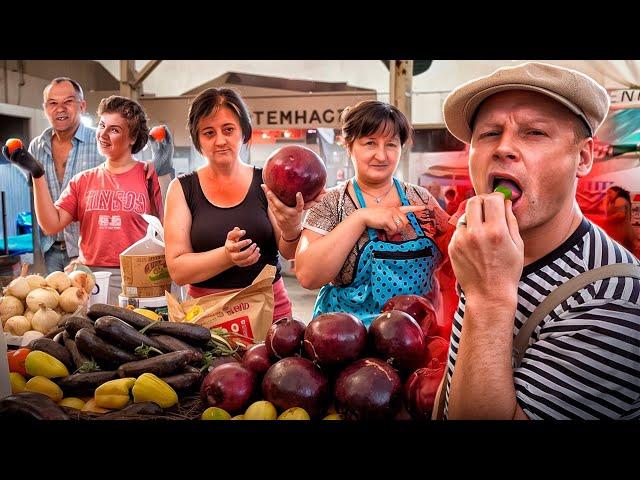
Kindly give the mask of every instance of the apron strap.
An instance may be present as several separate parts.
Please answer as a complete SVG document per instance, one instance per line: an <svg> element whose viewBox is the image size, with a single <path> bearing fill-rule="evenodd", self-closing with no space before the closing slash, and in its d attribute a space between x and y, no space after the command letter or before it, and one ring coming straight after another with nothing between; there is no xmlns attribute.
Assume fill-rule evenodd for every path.
<svg viewBox="0 0 640 480"><path fill-rule="evenodd" d="M425 237L425 235L418 223L415 214L412 212L408 212L407 216L418 238L421 237ZM410 204L403 189L401 187L400 181L394 177L393 180L396 186L397 191L400 198L403 206L409 206Z"/></svg>
<svg viewBox="0 0 640 480"><path fill-rule="evenodd" d="M354 176L353 180L353 185L356 196L361 208L366 208L366 204L360 188L357 183L357 182ZM368 227L367 230L369 238L372 241L376 240L377 236L374 229Z"/></svg>

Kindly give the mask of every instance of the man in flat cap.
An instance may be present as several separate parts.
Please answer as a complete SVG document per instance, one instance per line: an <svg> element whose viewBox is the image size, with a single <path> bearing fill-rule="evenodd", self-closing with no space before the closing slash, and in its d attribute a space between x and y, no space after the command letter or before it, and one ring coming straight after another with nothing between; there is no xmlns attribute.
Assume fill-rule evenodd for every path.
<svg viewBox="0 0 640 480"><path fill-rule="evenodd" d="M477 196L469 199L448 250L461 292L459 307L454 318L448 364L441 389L445 417L451 419L557 419L640 418L640 271L638 259L584 217L575 199L577 180L590 172L593 161L593 137L608 112L609 100L606 90L589 77L577 71L541 63L528 63L499 69L491 75L468 82L450 93L443 105L445 123L454 136L469 144L469 171ZM508 194L493 193L499 187Z"/></svg>

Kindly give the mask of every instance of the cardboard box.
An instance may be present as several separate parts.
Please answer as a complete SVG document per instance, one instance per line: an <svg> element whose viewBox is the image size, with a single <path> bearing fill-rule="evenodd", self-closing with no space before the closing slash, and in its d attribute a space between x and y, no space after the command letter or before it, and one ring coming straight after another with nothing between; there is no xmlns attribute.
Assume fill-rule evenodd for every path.
<svg viewBox="0 0 640 480"><path fill-rule="evenodd" d="M171 282L164 254L160 255L128 255L120 254L120 263L122 279L122 291L124 296L138 298L163 296L165 291L171 289Z"/></svg>
<svg viewBox="0 0 640 480"><path fill-rule="evenodd" d="M146 236L123 251L120 255L120 265L122 281L122 294L127 297L133 297L142 298L163 296L166 289L171 291L171 280L168 270L164 253L163 231L160 220L153 216L144 214L142 215L149 224Z"/></svg>

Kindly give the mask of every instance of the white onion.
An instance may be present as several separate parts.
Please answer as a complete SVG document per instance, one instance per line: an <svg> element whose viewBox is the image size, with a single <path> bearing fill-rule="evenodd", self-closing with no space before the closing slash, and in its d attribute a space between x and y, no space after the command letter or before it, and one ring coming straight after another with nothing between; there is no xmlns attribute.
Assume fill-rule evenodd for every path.
<svg viewBox="0 0 640 480"><path fill-rule="evenodd" d="M29 330L23 334L22 339L21 346L26 346L30 344L33 340L43 337L44 335L43 333L33 330Z"/></svg>
<svg viewBox="0 0 640 480"><path fill-rule="evenodd" d="M65 290L71 286L71 281L66 273L59 271L55 271L50 274L46 277L46 281L49 287L54 289L61 293Z"/></svg>
<svg viewBox="0 0 640 480"><path fill-rule="evenodd" d="M38 274L33 274L26 277L25 277L29 284L31 290L38 288L43 288L47 286L47 283L45 278Z"/></svg>
<svg viewBox="0 0 640 480"><path fill-rule="evenodd" d="M60 296L59 304L62 309L66 312L71 313L75 312L80 305L85 303L88 299L88 294L84 289L76 287L68 287Z"/></svg>
<svg viewBox="0 0 640 480"><path fill-rule="evenodd" d="M29 283L25 277L17 277L10 282L6 289L8 294L13 296L21 300L24 300L31 290Z"/></svg>
<svg viewBox="0 0 640 480"><path fill-rule="evenodd" d="M0 298L0 320L3 326L8 318L18 315L22 315L24 311L24 306L22 302L17 298L9 295L4 295L6 296Z"/></svg>
<svg viewBox="0 0 640 480"><path fill-rule="evenodd" d="M31 322L33 329L38 331L46 335L48 333L52 330L57 327L58 322L60 318L59 314L50 308L42 306L39 310L35 312Z"/></svg>
<svg viewBox="0 0 640 480"><path fill-rule="evenodd" d="M28 319L23 316L17 315L19 316L14 316L8 319L5 324L4 329L8 332L14 335L21 336L25 333L31 329L31 323Z"/></svg>
<svg viewBox="0 0 640 480"><path fill-rule="evenodd" d="M95 285L95 276L84 271L80 270L76 270L68 274L69 279L70 278L72 286L82 289L90 295Z"/></svg>
<svg viewBox="0 0 640 480"><path fill-rule="evenodd" d="M55 308L58 304L59 294L54 290L50 288L39 288L32 291L27 295L26 302L29 309L35 312L39 309L42 303L49 308Z"/></svg>

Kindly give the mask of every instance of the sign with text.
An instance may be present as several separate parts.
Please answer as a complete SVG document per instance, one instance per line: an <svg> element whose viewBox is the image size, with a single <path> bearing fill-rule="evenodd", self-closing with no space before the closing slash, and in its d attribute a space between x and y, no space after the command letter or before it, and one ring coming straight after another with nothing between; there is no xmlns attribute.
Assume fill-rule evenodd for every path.
<svg viewBox="0 0 640 480"><path fill-rule="evenodd" d="M640 89L619 89L617 90L610 90L609 93L611 104L611 109L616 110L624 108L640 108Z"/></svg>
<svg viewBox="0 0 640 480"><path fill-rule="evenodd" d="M363 100L376 100L375 92L370 93L356 93L313 94L265 97L244 97L252 116L252 126L256 129L299 128L340 128L340 114L347 107L355 104Z"/></svg>

